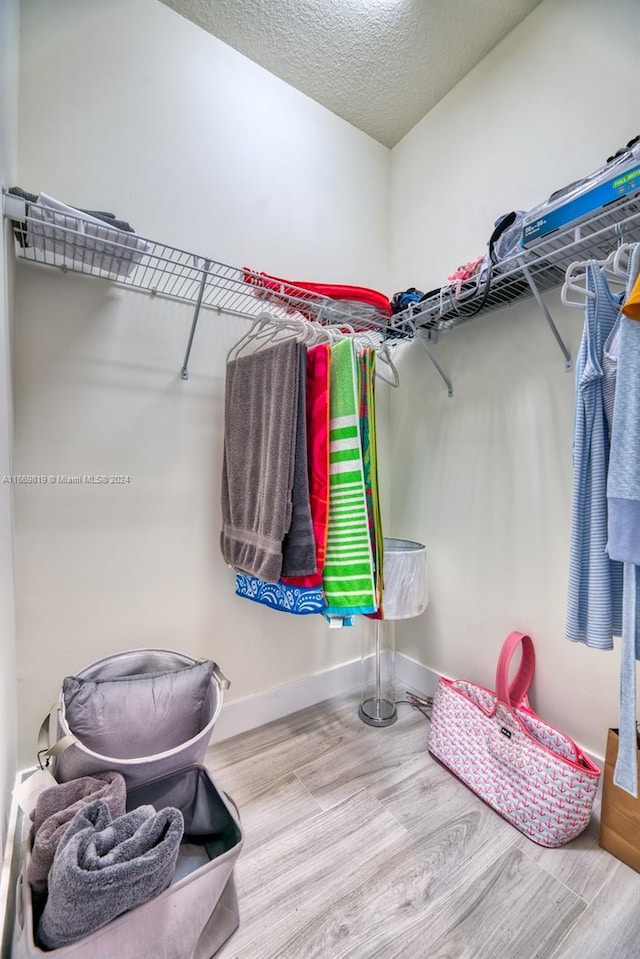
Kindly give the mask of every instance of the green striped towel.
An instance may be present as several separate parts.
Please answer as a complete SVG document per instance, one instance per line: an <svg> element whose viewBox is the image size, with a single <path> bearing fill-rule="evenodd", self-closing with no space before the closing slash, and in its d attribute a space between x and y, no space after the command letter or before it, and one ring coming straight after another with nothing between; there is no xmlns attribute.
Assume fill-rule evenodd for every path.
<svg viewBox="0 0 640 959"><path fill-rule="evenodd" d="M323 572L323 586L328 607L324 614L347 615L371 613L376 610L375 583L366 501L359 420L359 404L357 360L352 340L346 339L331 347L330 400L330 489L328 534L326 560Z"/></svg>
<svg viewBox="0 0 640 959"><path fill-rule="evenodd" d="M360 380L360 423L365 485L369 526L375 573L377 612L373 614L374 618L383 619L382 601L383 587L384 542L378 479L376 419L375 384L376 355L374 350L367 348L358 357Z"/></svg>

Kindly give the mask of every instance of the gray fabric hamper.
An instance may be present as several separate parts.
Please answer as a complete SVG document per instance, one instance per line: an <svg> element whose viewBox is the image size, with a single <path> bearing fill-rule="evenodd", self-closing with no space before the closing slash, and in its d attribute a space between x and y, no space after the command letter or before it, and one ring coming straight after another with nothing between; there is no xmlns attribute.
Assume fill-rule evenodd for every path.
<svg viewBox="0 0 640 959"><path fill-rule="evenodd" d="M139 907L123 914L86 937L59 949L44 951L36 945L31 892L26 877L28 856L18 881L16 897L16 916L11 959L33 959L47 956L53 959L170 959L211 959L238 926L239 916L233 872L243 841L238 813L230 798L218 791L211 775L203 766L196 765L132 789L128 792L127 809L151 803L157 810L173 805L182 811L185 827L183 846L186 852L182 865L179 857L173 882L163 893ZM190 864L204 860L205 864L190 869Z"/></svg>
<svg viewBox="0 0 640 959"><path fill-rule="evenodd" d="M188 766L202 762L222 705L222 691L230 685L215 663L202 661L172 650L147 648L130 650L107 657L83 669L75 676L65 678L58 701L42 724L38 740L38 754L41 765L49 765L58 783L107 770L121 772L129 788ZM50 736L50 720L55 715L57 721L52 744Z"/></svg>

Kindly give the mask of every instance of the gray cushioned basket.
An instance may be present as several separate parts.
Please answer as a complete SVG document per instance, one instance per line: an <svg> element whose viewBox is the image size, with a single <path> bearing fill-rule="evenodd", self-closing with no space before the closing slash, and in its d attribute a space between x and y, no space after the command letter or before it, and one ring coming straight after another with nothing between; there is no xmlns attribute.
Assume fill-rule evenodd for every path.
<svg viewBox="0 0 640 959"><path fill-rule="evenodd" d="M56 780L63 782L104 770L116 770L123 774L129 788L203 761L222 703L222 691L230 685L215 663L196 660L182 653L164 649L138 649L115 654L92 664L64 681L58 701L43 723L39 734L38 751L41 764L50 764ZM50 720L56 716L55 743L50 740Z"/></svg>

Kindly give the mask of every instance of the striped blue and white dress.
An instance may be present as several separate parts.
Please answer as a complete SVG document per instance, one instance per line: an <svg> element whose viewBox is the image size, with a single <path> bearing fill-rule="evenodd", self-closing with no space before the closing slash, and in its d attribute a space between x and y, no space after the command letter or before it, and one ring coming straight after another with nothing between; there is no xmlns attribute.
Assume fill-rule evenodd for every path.
<svg viewBox="0 0 640 959"><path fill-rule="evenodd" d="M586 299L584 331L576 363L576 399L573 452L573 488L566 637L594 648L613 649L613 636L620 636L622 627L622 563L610 560L607 554L607 476L609 457L609 434L603 397L603 347L617 320L619 307L596 261L591 261L586 268L587 289L592 295Z"/></svg>

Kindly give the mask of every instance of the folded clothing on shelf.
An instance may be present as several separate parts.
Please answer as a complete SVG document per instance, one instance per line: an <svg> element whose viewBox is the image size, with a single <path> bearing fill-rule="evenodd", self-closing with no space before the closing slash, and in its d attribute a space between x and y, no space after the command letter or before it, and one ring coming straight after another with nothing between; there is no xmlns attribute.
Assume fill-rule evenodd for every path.
<svg viewBox="0 0 640 959"><path fill-rule="evenodd" d="M80 212L87 215L104 221L114 228L122 231L131 233L135 232L133 228L127 221L118 219L114 213L76 208ZM37 194L30 193L19 187L11 187L7 192L12 195L22 198L28 203L39 203L39 198ZM21 230L17 230L20 234L19 241L22 245L26 245L26 234Z"/></svg>
<svg viewBox="0 0 640 959"><path fill-rule="evenodd" d="M19 188L12 188L11 192L28 200L26 227L20 223L17 235L21 245L82 264L92 272L97 271L109 273L121 277L129 276L150 248L149 244L133 232L130 224L102 212L92 213L71 207L43 193L32 200L33 194L27 194Z"/></svg>
<svg viewBox="0 0 640 959"><path fill-rule="evenodd" d="M392 296L391 301L392 313L395 314L402 312L412 304L419 302L424 295L422 292L414 287L411 287L404 291L399 291Z"/></svg>

